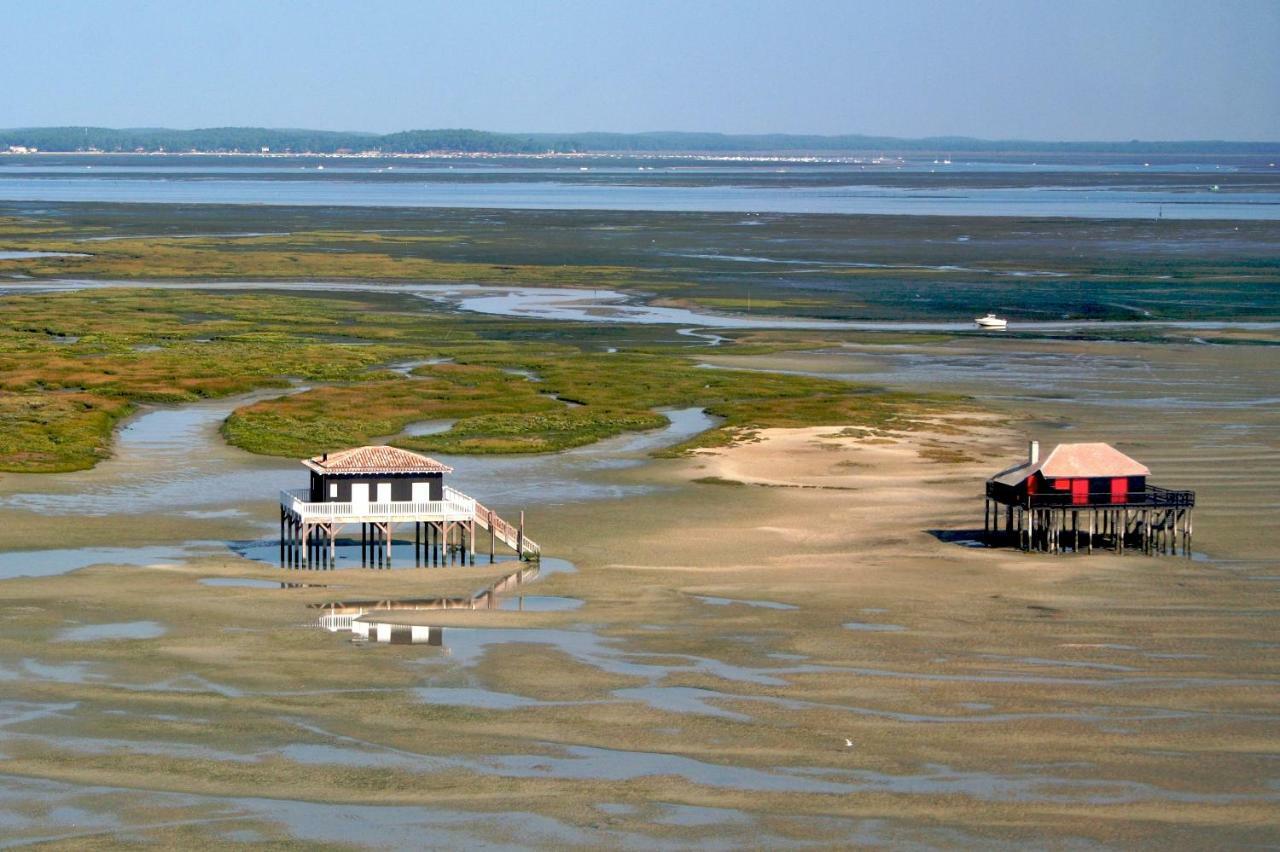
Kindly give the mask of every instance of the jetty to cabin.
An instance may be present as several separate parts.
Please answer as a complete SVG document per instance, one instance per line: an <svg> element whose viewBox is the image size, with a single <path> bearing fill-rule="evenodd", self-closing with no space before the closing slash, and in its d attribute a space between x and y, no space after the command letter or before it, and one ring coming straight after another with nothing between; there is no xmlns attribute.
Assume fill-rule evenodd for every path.
<svg viewBox="0 0 1280 852"><path fill-rule="evenodd" d="M1014 543L1024 551L1055 552L1092 552L1095 546L1110 548L1119 554L1132 547L1149 555L1161 552L1190 554L1193 528L1194 491L1162 489L1148 482L1149 468L1105 443L1061 443L1042 459L1038 441L1030 441L1027 459L987 480L983 532L988 542Z"/></svg>
<svg viewBox="0 0 1280 852"><path fill-rule="evenodd" d="M404 449L386 446L367 446L319 455L301 462L311 472L308 489L285 490L280 493L280 558L282 566L293 568L336 568L339 534L359 526L361 566L391 568L395 532L413 525L413 565L475 564L478 531L486 532L489 560L493 562L497 542L509 547L522 559L537 559L541 553L538 545L524 536L523 511L517 524L509 523L471 497L448 486L443 479L454 469L436 460Z"/></svg>

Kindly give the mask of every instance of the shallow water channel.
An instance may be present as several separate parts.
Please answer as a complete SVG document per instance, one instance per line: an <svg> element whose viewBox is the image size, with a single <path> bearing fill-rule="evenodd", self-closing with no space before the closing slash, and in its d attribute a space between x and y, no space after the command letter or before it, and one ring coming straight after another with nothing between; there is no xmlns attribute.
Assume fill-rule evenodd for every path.
<svg viewBox="0 0 1280 852"><path fill-rule="evenodd" d="M231 410L257 400L281 395L281 390L267 390L224 399L148 410L129 420L117 435L114 455L91 470L57 474L8 474L0 479L0 518L12 513L117 518L123 523L146 524L154 539L145 546L125 549L109 537L97 545L0 551L0 578L52 575L100 563L141 565L234 553L273 564L278 563L275 501L280 489L305 487L306 471L298 462L254 455L227 445L217 430ZM652 450L682 441L714 425L715 419L696 408L663 411L670 423L664 428L621 436L557 454L539 456L437 457L454 468L450 484L502 512L582 501L624 497L645 492L650 487L616 481L608 472L641 464ZM339 549L339 565L359 564L359 542L343 541ZM233 536L222 540L189 534L202 528L202 522L222 531L233 530Z"/></svg>

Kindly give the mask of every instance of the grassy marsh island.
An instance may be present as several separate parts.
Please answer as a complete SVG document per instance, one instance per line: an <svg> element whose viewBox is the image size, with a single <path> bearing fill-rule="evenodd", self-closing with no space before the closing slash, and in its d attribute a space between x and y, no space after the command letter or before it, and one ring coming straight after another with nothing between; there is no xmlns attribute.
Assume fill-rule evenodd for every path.
<svg viewBox="0 0 1280 852"><path fill-rule="evenodd" d="M456 453L551 452L666 423L657 408L700 406L725 420L713 433L694 439L690 446L723 443L753 428L784 425L909 423L914 415L959 401L936 394L928 398L810 377L700 368L686 344L647 341L635 351L611 352L564 343L520 340L542 326L424 311L423 301L404 296L318 297L256 293L113 289L102 291L12 296L0 302L0 342L6 356L0 371L0 413L5 426L0 444L0 470L53 471L88 467L108 453L112 426L142 403L178 403L300 383L319 386L241 408L228 419L223 431L231 443L254 452L295 458L398 434L411 422L442 419L456 420L450 431L430 436L392 438L395 443L416 450ZM399 361L414 365L399 372L386 369Z"/></svg>

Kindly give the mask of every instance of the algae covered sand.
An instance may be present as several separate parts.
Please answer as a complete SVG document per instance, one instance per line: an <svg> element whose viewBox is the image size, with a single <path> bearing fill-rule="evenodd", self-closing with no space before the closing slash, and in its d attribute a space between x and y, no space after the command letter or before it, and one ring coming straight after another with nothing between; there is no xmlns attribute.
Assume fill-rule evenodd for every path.
<svg viewBox="0 0 1280 852"><path fill-rule="evenodd" d="M736 838L741 845L857 842L992 845L1045 841L1112 845L1265 843L1278 802L1270 779L1277 674L1258 648L1270 611L1256 580L1196 561L1110 557L1056 560L966 547L936 539L928 529L963 529L972 517L972 484L1009 438L991 418L965 427L983 462L945 465L922 456L924 443L957 440L945 419L935 431L857 438L824 428L768 430L754 443L628 470L620 476L665 483L666 490L617 502L600 501L541 511L539 533L579 567L538 580L538 594L578 597L584 606L571 612L387 612L378 619L443 626L442 647L365 645L307 626L309 605L344 599L464 594L505 569L289 572L239 561L203 559L163 568L105 566L51 578L6 581L4 750L10 790L34 799L41 783L87 810L112 811L113 791L135 790L136 809L121 814L142 836L165 842L226 841L247 830L263 838L308 837L290 815L310 802L382 814L366 830L351 825L332 842L368 841L382 823L465 820L467 838L548 845L691 843ZM135 622L162 624L163 635L79 643L54 641L68 629ZM274 589L204 585L206 577L306 580L312 587ZM502 833L511 813L532 813L536 833L524 838ZM36 817L22 832L31 837L60 834ZM732 489L693 481L706 476L749 484ZM896 630L859 630L849 625L893 625Z"/></svg>

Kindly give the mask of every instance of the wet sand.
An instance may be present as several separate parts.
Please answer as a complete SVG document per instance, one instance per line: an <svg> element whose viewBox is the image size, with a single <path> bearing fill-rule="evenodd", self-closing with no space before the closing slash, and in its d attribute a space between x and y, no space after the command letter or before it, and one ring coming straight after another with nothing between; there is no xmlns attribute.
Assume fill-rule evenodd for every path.
<svg viewBox="0 0 1280 852"><path fill-rule="evenodd" d="M941 464L920 458L918 444L962 439L949 431L903 440L835 438L833 429L773 430L743 447L623 471L636 484L664 483L668 489L617 502L593 502L550 514L541 533L582 569L541 580L538 591L586 600L575 612L392 612L379 619L444 625L443 647L353 645L345 636L308 628L305 605L371 591L378 597L465 593L492 570L284 572L240 560L205 560L169 567L99 567L50 578L7 580L3 642L6 772L47 781L91 812L110 810L111 790L138 788L161 818L135 816L141 835L167 841L310 836L287 815L313 801L391 811L329 839L368 842L392 813L426 827L459 812L476 814L468 839L551 845L823 842L843 845L861 837L934 846L1040 842L1104 844L1266 842L1274 814L1275 668L1262 646L1276 609L1258 597L1258 580L1182 559L1034 557L943 542L928 531L963 529L973 518L974 479L1008 438L990 422L963 440L982 449L985 463ZM50 642L69 628L137 622L163 626L161 637L90 642ZM332 587L269 590L202 586L207 576L308 580ZM521 838L487 813L538 813L544 832ZM5 816L14 837L59 834L38 818L26 829ZM269 806L244 799L263 788L280 801Z"/></svg>
<svg viewBox="0 0 1280 852"><path fill-rule="evenodd" d="M639 463L650 443L632 438L546 460L528 483L559 495L530 515L538 542L578 571L546 574L523 592L584 602L574 610L384 611L377 621L443 627L441 646L364 643L316 628L314 603L468 595L500 578L510 566L384 571L287 572L222 551L3 580L0 614L0 833L13 842L62 837L62 844L266 842L396 845L781 847L785 845L1218 847L1273 844L1280 801L1277 791L1278 565L1271 542L1277 433L1274 408L1227 403L1264 397L1272 380L1256 350L1009 341L1001 351L1026 373L999 379L979 349L877 347L744 362L973 391L985 413L941 419L931 433L848 435L831 428L764 431L749 443L688 458ZM1157 482L1200 489L1195 542L1202 558L1029 555L970 546L985 477L1020 453L1029 429L1043 439L1111 439L1153 466ZM149 515L144 534L153 546L182 545L197 520L213 542L272 526L271 504L230 496L243 516L190 518L228 506L179 504ZM65 499L90 482L112 494L138 472L122 452L122 469L40 478L49 499ZM255 488L294 466L224 449L196 479L245 467ZM50 541L68 550L116 540L119 515L92 520ZM4 508L9 546L32 546L33 514L15 505ZM35 491L28 478L5 477L5 500ZM1139 402L1164 394L1171 415L1155 418ZM1240 503L1263 507L1242 519Z"/></svg>

